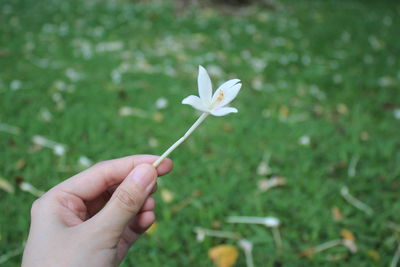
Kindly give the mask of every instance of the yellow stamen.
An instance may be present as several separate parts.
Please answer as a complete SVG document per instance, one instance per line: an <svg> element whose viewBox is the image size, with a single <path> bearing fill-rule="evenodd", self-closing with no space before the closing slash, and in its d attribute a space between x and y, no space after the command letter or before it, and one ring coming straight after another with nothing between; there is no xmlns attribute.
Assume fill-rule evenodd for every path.
<svg viewBox="0 0 400 267"><path fill-rule="evenodd" d="M220 89L219 94L216 100L216 103L220 103L223 99L224 98L224 94L222 90L221 91Z"/></svg>

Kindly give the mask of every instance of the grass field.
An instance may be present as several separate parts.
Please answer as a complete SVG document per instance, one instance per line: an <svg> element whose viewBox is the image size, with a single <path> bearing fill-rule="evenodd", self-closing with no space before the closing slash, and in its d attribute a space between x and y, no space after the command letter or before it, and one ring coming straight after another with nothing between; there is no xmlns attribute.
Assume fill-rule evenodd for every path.
<svg viewBox="0 0 400 267"><path fill-rule="evenodd" d="M157 200L157 228L138 242L126 259L123 266L211 266L208 249L220 244L237 244L234 240L208 237L199 244L193 230L195 226L238 233L254 243L253 253L255 266L389 266L400 240L400 134L400 30L400 4L395 1L279 1L275 11L251 6L226 13L210 7L193 7L176 16L173 4L159 2L136 4L126 1L20 1L2 0L0 9L0 177L15 188L14 194L0 189L0 255L19 249L28 232L30 206L36 197L17 186L23 181L45 191L84 168L89 158L92 162L139 153L160 154L187 130L198 115L191 107L179 104L184 97L197 93L196 75L199 63L207 68L215 85L232 78L242 78L244 88L233 104L240 113L222 117L209 117L187 142L171 155L175 165L174 172L161 180ZM282 250L276 249L271 231L262 226L225 223L231 215L272 216L281 219ZM323 243L342 238L344 229L354 235L357 252L352 253L343 245L303 257L299 253ZM66 153L57 156L52 149L35 145L33 136L42 136L66 146ZM356 208L344 199L339 192L346 185L352 195L372 208L370 215ZM259 181L274 175L286 178L286 185L263 192L258 188ZM5 261L4 266L19 266L20 255ZM258 165L267 163L272 171L261 173ZM245 256L241 251L236 266L245 266ZM155 104L160 97L169 103L162 109ZM169 192L171 199L161 197Z"/></svg>

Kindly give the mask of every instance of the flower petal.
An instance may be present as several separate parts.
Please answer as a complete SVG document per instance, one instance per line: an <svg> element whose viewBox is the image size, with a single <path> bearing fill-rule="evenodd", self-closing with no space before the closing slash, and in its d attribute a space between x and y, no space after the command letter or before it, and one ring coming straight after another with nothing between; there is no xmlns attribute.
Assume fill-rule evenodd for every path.
<svg viewBox="0 0 400 267"><path fill-rule="evenodd" d="M215 101L219 94L219 91L222 90L223 90L224 94L226 92L224 91L231 87L240 82L240 80L238 79L232 79L225 82L221 85L218 88L215 92L213 96L212 101Z"/></svg>
<svg viewBox="0 0 400 267"><path fill-rule="evenodd" d="M217 107L221 107L225 106L231 102L231 101L235 99L240 90L242 85L241 83L237 83L237 84L231 87L224 90L223 89L224 97L222 101L221 101Z"/></svg>
<svg viewBox="0 0 400 267"><path fill-rule="evenodd" d="M230 113L236 113L239 111L235 108L231 107L221 107L223 108L218 108L210 112L212 115L217 116L224 116Z"/></svg>
<svg viewBox="0 0 400 267"><path fill-rule="evenodd" d="M206 70L200 65L199 67L198 82L198 90L200 98L203 102L205 106L206 106L210 105L211 101L212 93L212 84L209 76Z"/></svg>
<svg viewBox="0 0 400 267"><path fill-rule="evenodd" d="M208 112L210 111L205 108L203 103L199 97L194 95L191 95L182 100L182 104L185 104L190 105L194 108L203 112Z"/></svg>

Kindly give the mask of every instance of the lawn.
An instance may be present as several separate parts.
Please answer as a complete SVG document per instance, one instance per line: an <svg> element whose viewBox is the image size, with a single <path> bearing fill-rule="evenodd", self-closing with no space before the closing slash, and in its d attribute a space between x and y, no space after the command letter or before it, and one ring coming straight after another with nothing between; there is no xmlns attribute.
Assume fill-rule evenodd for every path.
<svg viewBox="0 0 400 267"><path fill-rule="evenodd" d="M198 64L207 68L215 86L231 78L241 78L244 87L233 104L240 112L224 117L211 117L180 147L171 156L175 165L173 172L161 180L157 194L157 227L137 242L124 262L123 266L211 266L208 249L221 244L237 245L236 240L212 237L197 243L194 228L199 227L238 233L252 242L255 266L389 266L400 240L400 134L400 30L400 4L395 1L279 1L273 10L255 6L228 10L209 6L191 7L177 14L173 4L166 2L135 3L131 1L115 1L1 0L0 12L0 178L14 188L13 194L0 187L0 255L19 250L28 233L30 206L36 197L20 188L23 182L45 191L94 162L139 153L160 154L182 135L198 116L192 108L181 104L183 97L197 93L196 79ZM282 248L277 248L270 230L261 225L226 223L227 216L272 216L279 219ZM353 238L358 251L353 252L341 245L311 254L310 249L332 240ZM287 184L261 192L259 182L272 177L284 178ZM353 196L367 205L367 210L361 210L350 204L339 192L345 185ZM65 153L38 145L37 135L64 145ZM19 254L7 260L3 266L18 266L21 259ZM239 256L236 266L245 266L245 255L239 248Z"/></svg>

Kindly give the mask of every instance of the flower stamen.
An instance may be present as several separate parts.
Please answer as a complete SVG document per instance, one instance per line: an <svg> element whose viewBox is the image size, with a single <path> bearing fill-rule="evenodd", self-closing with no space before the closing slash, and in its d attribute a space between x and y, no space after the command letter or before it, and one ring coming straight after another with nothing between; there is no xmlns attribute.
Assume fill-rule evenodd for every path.
<svg viewBox="0 0 400 267"><path fill-rule="evenodd" d="M224 94L222 90L220 90L216 99L212 102L210 107L211 109L216 107L215 106L219 104L224 98Z"/></svg>

